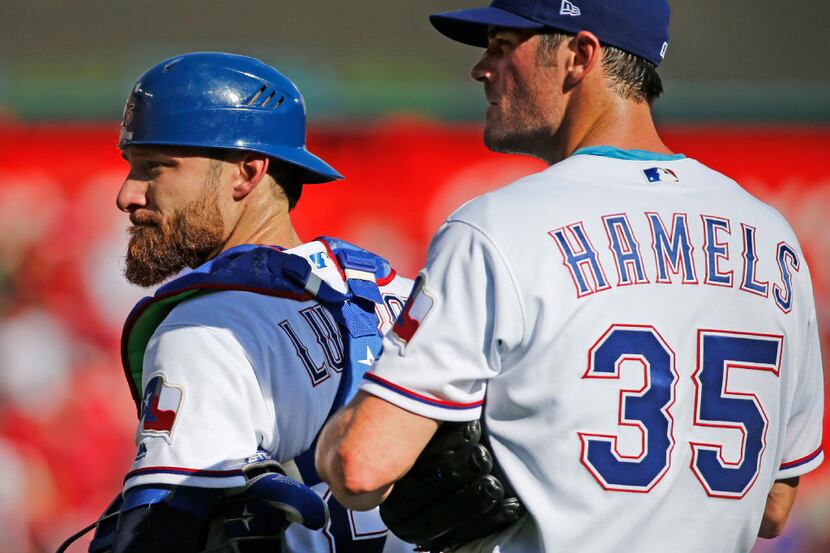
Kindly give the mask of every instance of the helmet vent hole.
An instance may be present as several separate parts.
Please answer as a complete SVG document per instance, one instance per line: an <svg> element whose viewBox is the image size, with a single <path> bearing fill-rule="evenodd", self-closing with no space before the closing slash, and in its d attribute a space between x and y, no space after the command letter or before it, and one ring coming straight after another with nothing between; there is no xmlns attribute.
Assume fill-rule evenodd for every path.
<svg viewBox="0 0 830 553"><path fill-rule="evenodd" d="M270 94L261 105L263 108L267 106L274 97L277 91L273 90L272 90Z"/></svg>
<svg viewBox="0 0 830 553"><path fill-rule="evenodd" d="M162 71L163 73L167 73L171 68L171 67L180 62L183 58L184 57L180 57L173 60L172 60L163 66Z"/></svg>
<svg viewBox="0 0 830 553"><path fill-rule="evenodd" d="M267 87L267 85L263 85L253 96L246 104L248 106L252 106L261 95L266 91Z"/></svg>
<svg viewBox="0 0 830 553"><path fill-rule="evenodd" d="M281 96L280 99L275 102L272 109L276 109L284 102L285 98L285 96Z"/></svg>

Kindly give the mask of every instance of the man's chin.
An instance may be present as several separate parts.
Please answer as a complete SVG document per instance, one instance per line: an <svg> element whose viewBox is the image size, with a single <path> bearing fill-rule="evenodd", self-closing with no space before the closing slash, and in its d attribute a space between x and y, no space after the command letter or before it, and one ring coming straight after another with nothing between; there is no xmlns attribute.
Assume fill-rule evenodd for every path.
<svg viewBox="0 0 830 553"><path fill-rule="evenodd" d="M182 270L185 265L181 258L169 251L165 251L157 245L153 247L143 248L139 245L131 242L126 256L124 274L125 278L131 283L141 287L151 287L159 284Z"/></svg>
<svg viewBox="0 0 830 553"><path fill-rule="evenodd" d="M524 140L519 136L514 134L501 132L499 130L486 127L484 133L483 141L485 146L490 150L497 153L520 154L525 153L523 148Z"/></svg>
<svg viewBox="0 0 830 553"><path fill-rule="evenodd" d="M493 152L500 153L526 155L543 159L540 153L544 152L551 139L550 133L544 129L530 130L523 127L519 129L515 127L506 129L502 126L488 124L484 130L483 141L485 146Z"/></svg>
<svg viewBox="0 0 830 553"><path fill-rule="evenodd" d="M162 271L145 266L132 263L128 260L125 265L124 276L129 282L140 287L147 288L155 286L163 282L170 277L179 272L177 271Z"/></svg>

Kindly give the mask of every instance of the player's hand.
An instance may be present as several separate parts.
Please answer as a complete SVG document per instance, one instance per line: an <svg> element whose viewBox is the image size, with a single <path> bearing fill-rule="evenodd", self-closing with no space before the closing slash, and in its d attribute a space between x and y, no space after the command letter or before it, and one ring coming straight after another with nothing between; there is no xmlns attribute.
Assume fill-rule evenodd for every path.
<svg viewBox="0 0 830 553"><path fill-rule="evenodd" d="M506 489L506 481L494 475L493 457L489 450L481 444L481 426L479 420L462 423L444 422L409 472L395 484L389 496L380 507L381 517L389 529L403 540L416 544L420 550L436 552L446 551L504 529L519 520L526 511L516 496Z"/></svg>

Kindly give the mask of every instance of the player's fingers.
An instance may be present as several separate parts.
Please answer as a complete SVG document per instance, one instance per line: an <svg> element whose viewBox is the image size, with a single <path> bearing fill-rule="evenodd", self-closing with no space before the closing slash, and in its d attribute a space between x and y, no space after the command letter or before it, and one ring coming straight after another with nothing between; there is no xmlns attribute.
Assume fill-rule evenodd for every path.
<svg viewBox="0 0 830 553"><path fill-rule="evenodd" d="M440 425L438 430L419 457L419 460L432 457L446 450L453 450L465 448L479 442L481 437L481 425L479 420L460 422L445 422Z"/></svg>
<svg viewBox="0 0 830 553"><path fill-rule="evenodd" d="M425 551L441 551L456 547L487 536L505 529L517 522L527 512L517 497L504 498L496 507L476 519L460 525L452 529L431 542L420 544Z"/></svg>
<svg viewBox="0 0 830 553"><path fill-rule="evenodd" d="M394 524L427 506L452 494L482 475L489 474L493 467L492 455L478 443L463 450L451 452L444 458L428 461L425 466L416 467L396 483L391 494L381 506L381 514L388 523Z"/></svg>
<svg viewBox="0 0 830 553"><path fill-rule="evenodd" d="M402 539L411 543L422 544L434 541L448 531L448 524L455 526L466 523L476 517L489 511L501 501L504 493L504 489L499 481L490 475L481 477L471 484L428 509L418 513L417 518L417 524L387 525L392 532Z"/></svg>

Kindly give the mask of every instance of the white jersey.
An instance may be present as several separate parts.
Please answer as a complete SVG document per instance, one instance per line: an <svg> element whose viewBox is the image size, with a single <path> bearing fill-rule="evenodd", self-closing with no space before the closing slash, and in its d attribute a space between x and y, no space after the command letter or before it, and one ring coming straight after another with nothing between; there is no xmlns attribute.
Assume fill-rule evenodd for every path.
<svg viewBox="0 0 830 553"><path fill-rule="evenodd" d="M506 187L470 201L449 217L431 244L425 269L362 389L419 415L452 422L482 417L496 457L530 514L505 532L465 546L462 551L514 553L604 553L623 549L640 553L717 551L746 552L755 540L773 480L803 475L821 464L822 368L809 270L793 231L779 213L751 196L731 180L688 158L594 147Z"/></svg>
<svg viewBox="0 0 830 553"><path fill-rule="evenodd" d="M315 301L298 301L241 291L219 291L179 303L156 330L145 351L143 378L145 410L152 409L153 417L143 417L137 432L138 453L124 484L124 491L138 485L165 484L213 488L228 488L243 485L242 466L263 453L283 463L308 450L329 413L339 385L343 346L337 325L327 310ZM335 543L329 528L315 533L293 524L287 538L291 551L302 552L364 551L368 553L381 553L387 532L376 510L357 517L337 512L333 500L329 502L333 525L339 515L361 547ZM311 242L287 251L310 259L314 273L343 293L347 289L340 270L322 242ZM383 332L387 331L410 291L412 281L392 274L389 282L378 282L385 304L377 310ZM323 484L314 488L324 498L328 492Z"/></svg>

